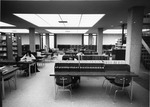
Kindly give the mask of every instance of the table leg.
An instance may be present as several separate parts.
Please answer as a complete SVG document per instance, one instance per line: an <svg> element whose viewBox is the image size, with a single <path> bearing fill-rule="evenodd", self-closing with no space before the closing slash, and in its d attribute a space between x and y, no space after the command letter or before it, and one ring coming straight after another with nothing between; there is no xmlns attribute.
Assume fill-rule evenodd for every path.
<svg viewBox="0 0 150 107"><path fill-rule="evenodd" d="M131 86L130 99L132 102L133 98L133 76L131 79Z"/></svg>
<svg viewBox="0 0 150 107"><path fill-rule="evenodd" d="M34 63L35 69L35 75L36 73L36 62Z"/></svg>
<svg viewBox="0 0 150 107"><path fill-rule="evenodd" d="M15 72L15 89L17 89L17 72Z"/></svg>
<svg viewBox="0 0 150 107"><path fill-rule="evenodd" d="M29 71L28 69L29 73L29 78L31 75L31 64L29 64Z"/></svg>
<svg viewBox="0 0 150 107"><path fill-rule="evenodd" d="M54 92L55 94L54 97L56 101L56 93L57 95L56 90L56 80L54 75L54 82L55 92Z"/></svg>
<svg viewBox="0 0 150 107"><path fill-rule="evenodd" d="M2 96L4 99L5 95L5 87L4 82L4 78L2 78Z"/></svg>

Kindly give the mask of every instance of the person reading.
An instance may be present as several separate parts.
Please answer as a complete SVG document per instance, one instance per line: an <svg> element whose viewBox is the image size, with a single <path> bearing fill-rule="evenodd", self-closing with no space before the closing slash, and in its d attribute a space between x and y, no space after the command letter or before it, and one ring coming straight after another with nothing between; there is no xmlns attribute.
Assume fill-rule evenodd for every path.
<svg viewBox="0 0 150 107"><path fill-rule="evenodd" d="M36 59L34 55L32 54L30 50L28 50L24 56L19 60L22 61L35 61ZM34 72L34 66L32 66L31 69L31 73ZM36 68L36 72L40 72L37 68L37 63L35 64ZM28 73L27 71L26 73ZM27 67L27 66L26 65L26 67Z"/></svg>
<svg viewBox="0 0 150 107"><path fill-rule="evenodd" d="M36 59L34 55L30 53L32 52L30 51L31 50L27 51L25 55L21 58L21 61L32 61Z"/></svg>

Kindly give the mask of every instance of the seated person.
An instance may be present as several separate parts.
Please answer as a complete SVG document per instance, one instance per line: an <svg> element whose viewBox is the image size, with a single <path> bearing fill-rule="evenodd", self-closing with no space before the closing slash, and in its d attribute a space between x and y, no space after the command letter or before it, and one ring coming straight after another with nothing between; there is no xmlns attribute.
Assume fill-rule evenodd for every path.
<svg viewBox="0 0 150 107"><path fill-rule="evenodd" d="M36 59L33 54L32 55L30 50L28 51L27 51L25 55L21 58L21 61L32 61Z"/></svg>
<svg viewBox="0 0 150 107"><path fill-rule="evenodd" d="M22 61L32 61L36 60L35 56L33 54L32 55L30 50L29 49L24 56L19 60ZM35 71L34 70L34 66L31 67L31 72ZM40 72L39 71L37 68L37 64L35 64L36 68L36 72Z"/></svg>

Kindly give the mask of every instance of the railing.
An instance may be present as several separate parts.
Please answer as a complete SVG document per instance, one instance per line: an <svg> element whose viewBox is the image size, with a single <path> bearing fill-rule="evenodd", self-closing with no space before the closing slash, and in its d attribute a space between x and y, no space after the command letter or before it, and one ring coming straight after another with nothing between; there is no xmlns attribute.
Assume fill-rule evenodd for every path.
<svg viewBox="0 0 150 107"><path fill-rule="evenodd" d="M143 39L142 38L142 43L145 48L148 52L150 55L150 48L149 47Z"/></svg>

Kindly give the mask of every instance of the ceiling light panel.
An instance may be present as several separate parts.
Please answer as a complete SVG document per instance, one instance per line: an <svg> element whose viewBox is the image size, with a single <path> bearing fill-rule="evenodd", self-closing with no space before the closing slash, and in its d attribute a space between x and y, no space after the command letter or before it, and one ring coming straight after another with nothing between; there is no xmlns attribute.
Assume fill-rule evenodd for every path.
<svg viewBox="0 0 150 107"><path fill-rule="evenodd" d="M59 23L59 21L62 21L58 14L36 14L41 18L47 23L48 23L49 26L46 27L65 27L63 23ZM41 25L41 27L42 27L42 26Z"/></svg>
<svg viewBox="0 0 150 107"><path fill-rule="evenodd" d="M79 27L80 17L81 19L81 14L60 14L60 16L63 21L67 21L67 23L64 23L65 27Z"/></svg>
<svg viewBox="0 0 150 107"><path fill-rule="evenodd" d="M16 27L14 25L10 24L0 21L0 27Z"/></svg>
<svg viewBox="0 0 150 107"><path fill-rule="evenodd" d="M73 34L71 33L78 34L82 34L87 32L89 30L87 29L45 29L51 33L54 33L59 34L57 33L61 34L59 33L64 34L64 33L67 34Z"/></svg>
<svg viewBox="0 0 150 107"><path fill-rule="evenodd" d="M7 33L29 33L29 30L27 29L0 29L0 32Z"/></svg>
<svg viewBox="0 0 150 107"><path fill-rule="evenodd" d="M51 26L47 23L37 15L35 14L13 14L33 24L40 27L46 27Z"/></svg>
<svg viewBox="0 0 150 107"><path fill-rule="evenodd" d="M81 17L80 27L91 27L95 25L104 15L105 14L83 14Z"/></svg>
<svg viewBox="0 0 150 107"><path fill-rule="evenodd" d="M122 34L122 29L108 29L103 32L105 34ZM127 30L125 28L124 33L127 33Z"/></svg>
<svg viewBox="0 0 150 107"><path fill-rule="evenodd" d="M105 14L13 14L35 25L39 27L91 27L97 23L104 15Z"/></svg>

